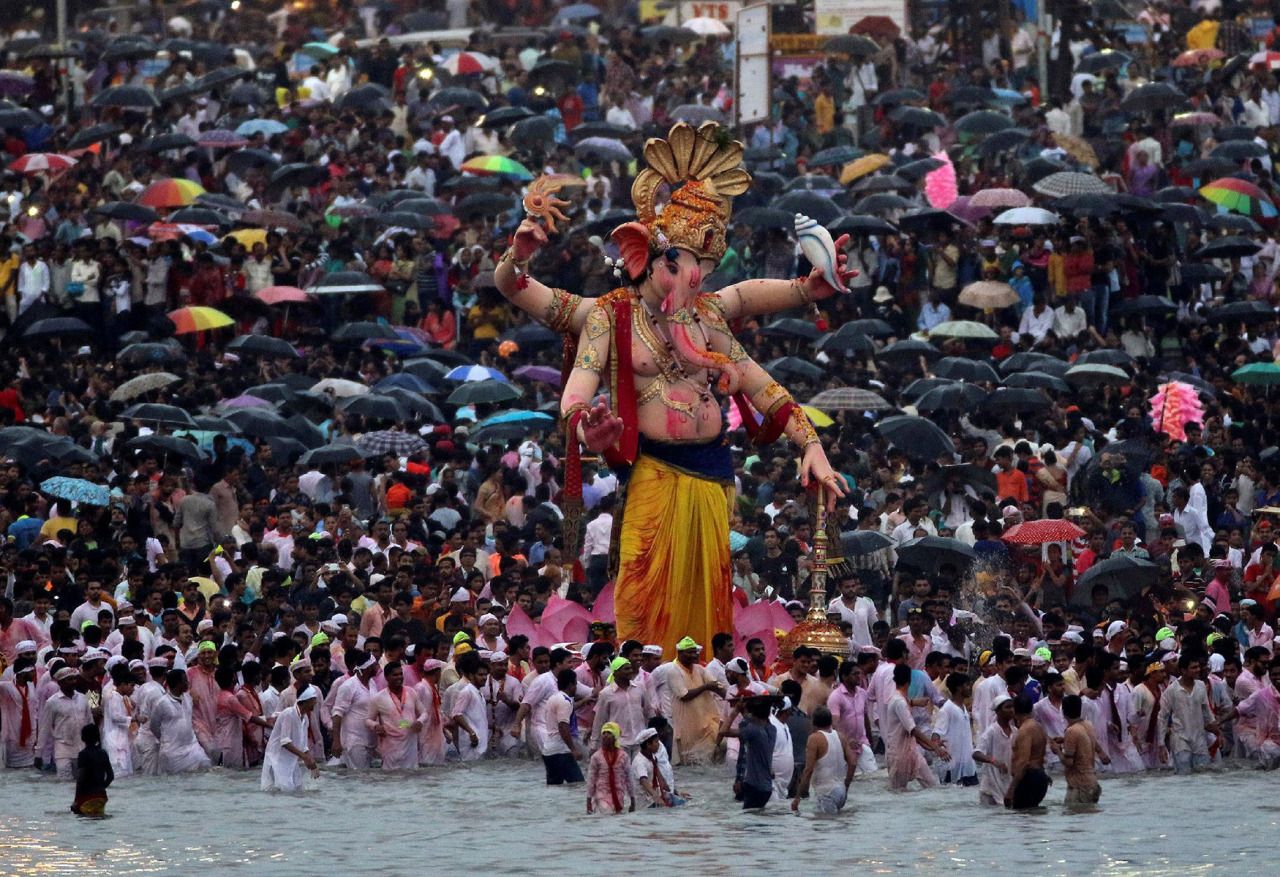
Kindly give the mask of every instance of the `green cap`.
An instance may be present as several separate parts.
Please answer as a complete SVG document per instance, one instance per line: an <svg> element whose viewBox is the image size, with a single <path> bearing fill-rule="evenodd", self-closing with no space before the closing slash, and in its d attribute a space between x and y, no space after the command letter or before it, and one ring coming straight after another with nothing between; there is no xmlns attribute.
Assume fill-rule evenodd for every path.
<svg viewBox="0 0 1280 877"><path fill-rule="evenodd" d="M213 652L217 652L217 646L211 641L205 640L200 643L197 648L197 652L204 652L208 651Z"/></svg>
<svg viewBox="0 0 1280 877"><path fill-rule="evenodd" d="M317 632L311 639L311 646L320 646L329 644L330 638L323 632Z"/></svg>

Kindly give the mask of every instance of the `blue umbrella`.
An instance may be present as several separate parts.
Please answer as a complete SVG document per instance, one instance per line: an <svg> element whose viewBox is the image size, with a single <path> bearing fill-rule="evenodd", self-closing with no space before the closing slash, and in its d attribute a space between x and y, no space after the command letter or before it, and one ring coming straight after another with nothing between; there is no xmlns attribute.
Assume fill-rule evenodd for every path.
<svg viewBox="0 0 1280 877"><path fill-rule="evenodd" d="M235 133L243 137L249 137L259 133L269 137L289 131L288 126L276 120L268 119L252 119L243 123L236 128Z"/></svg>
<svg viewBox="0 0 1280 877"><path fill-rule="evenodd" d="M480 428L501 424L511 424L515 423L530 424L537 422L545 422L550 423L556 421L551 415L540 411L512 410L491 416L479 424Z"/></svg>
<svg viewBox="0 0 1280 877"><path fill-rule="evenodd" d="M1028 98L1021 93L1013 89L997 88L993 88L994 99L999 103L1009 105L1018 105L1028 102Z"/></svg>
<svg viewBox="0 0 1280 877"><path fill-rule="evenodd" d="M600 9L593 5L588 3L577 3L565 7L558 11L555 17L557 21L570 21L585 20L598 17L602 14Z"/></svg>
<svg viewBox="0 0 1280 877"><path fill-rule="evenodd" d="M83 479L60 476L48 478L40 484L40 491L56 498L96 506L108 506L110 499L110 492L107 487Z"/></svg>
<svg viewBox="0 0 1280 877"><path fill-rule="evenodd" d="M494 380L504 382L509 382L508 378L501 372L495 369L478 365L458 366L451 370L445 375L446 379L461 382L468 382L488 380Z"/></svg>

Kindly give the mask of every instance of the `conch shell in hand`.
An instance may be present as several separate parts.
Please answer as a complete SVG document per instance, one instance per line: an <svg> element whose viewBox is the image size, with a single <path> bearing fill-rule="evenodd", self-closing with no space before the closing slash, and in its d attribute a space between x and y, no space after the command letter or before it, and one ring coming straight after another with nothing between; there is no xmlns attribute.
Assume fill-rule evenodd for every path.
<svg viewBox="0 0 1280 877"><path fill-rule="evenodd" d="M801 250L808 262L816 269L820 271L825 281L833 288L841 292L849 291L837 272L838 259L834 242L829 232L815 220L802 214L795 214L795 230Z"/></svg>

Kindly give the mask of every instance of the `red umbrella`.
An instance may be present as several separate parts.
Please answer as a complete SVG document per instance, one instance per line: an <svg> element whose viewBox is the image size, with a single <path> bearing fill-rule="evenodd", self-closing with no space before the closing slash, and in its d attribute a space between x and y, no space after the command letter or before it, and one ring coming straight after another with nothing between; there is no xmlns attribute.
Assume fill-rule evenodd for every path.
<svg viewBox="0 0 1280 877"><path fill-rule="evenodd" d="M62 171L74 166L78 161L70 156L57 153L28 153L13 161L9 166L10 170L24 174L33 174Z"/></svg>
<svg viewBox="0 0 1280 877"><path fill-rule="evenodd" d="M293 303L306 303L312 301L312 297L297 287L285 286L268 286L255 293L255 297L269 305L273 305Z"/></svg>
<svg viewBox="0 0 1280 877"><path fill-rule="evenodd" d="M1049 542L1072 541L1085 534L1084 530L1068 521L1060 519L1039 519L1016 525L1004 533L1002 537L1006 542L1023 545L1037 545Z"/></svg>
<svg viewBox="0 0 1280 877"><path fill-rule="evenodd" d="M890 17L881 15L871 15L863 18L850 29L850 33L869 36L878 40L895 40L900 36L901 30L897 23Z"/></svg>

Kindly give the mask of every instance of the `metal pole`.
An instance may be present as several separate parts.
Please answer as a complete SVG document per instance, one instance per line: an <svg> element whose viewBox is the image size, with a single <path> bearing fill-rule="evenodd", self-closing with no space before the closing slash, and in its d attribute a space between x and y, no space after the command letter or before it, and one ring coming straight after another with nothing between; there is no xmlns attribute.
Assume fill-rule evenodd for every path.
<svg viewBox="0 0 1280 877"><path fill-rule="evenodd" d="M67 43L67 0L56 0L56 37L58 50L65 50ZM70 90L70 81L69 72L67 68L68 60L65 56L56 59L56 66L60 74L62 98L64 112L69 112Z"/></svg>
<svg viewBox="0 0 1280 877"><path fill-rule="evenodd" d="M1048 0L1037 0L1037 11L1038 15L1037 30L1037 75L1042 97L1042 101L1047 100L1049 94L1048 71L1048 59L1051 36L1052 21L1047 8Z"/></svg>

